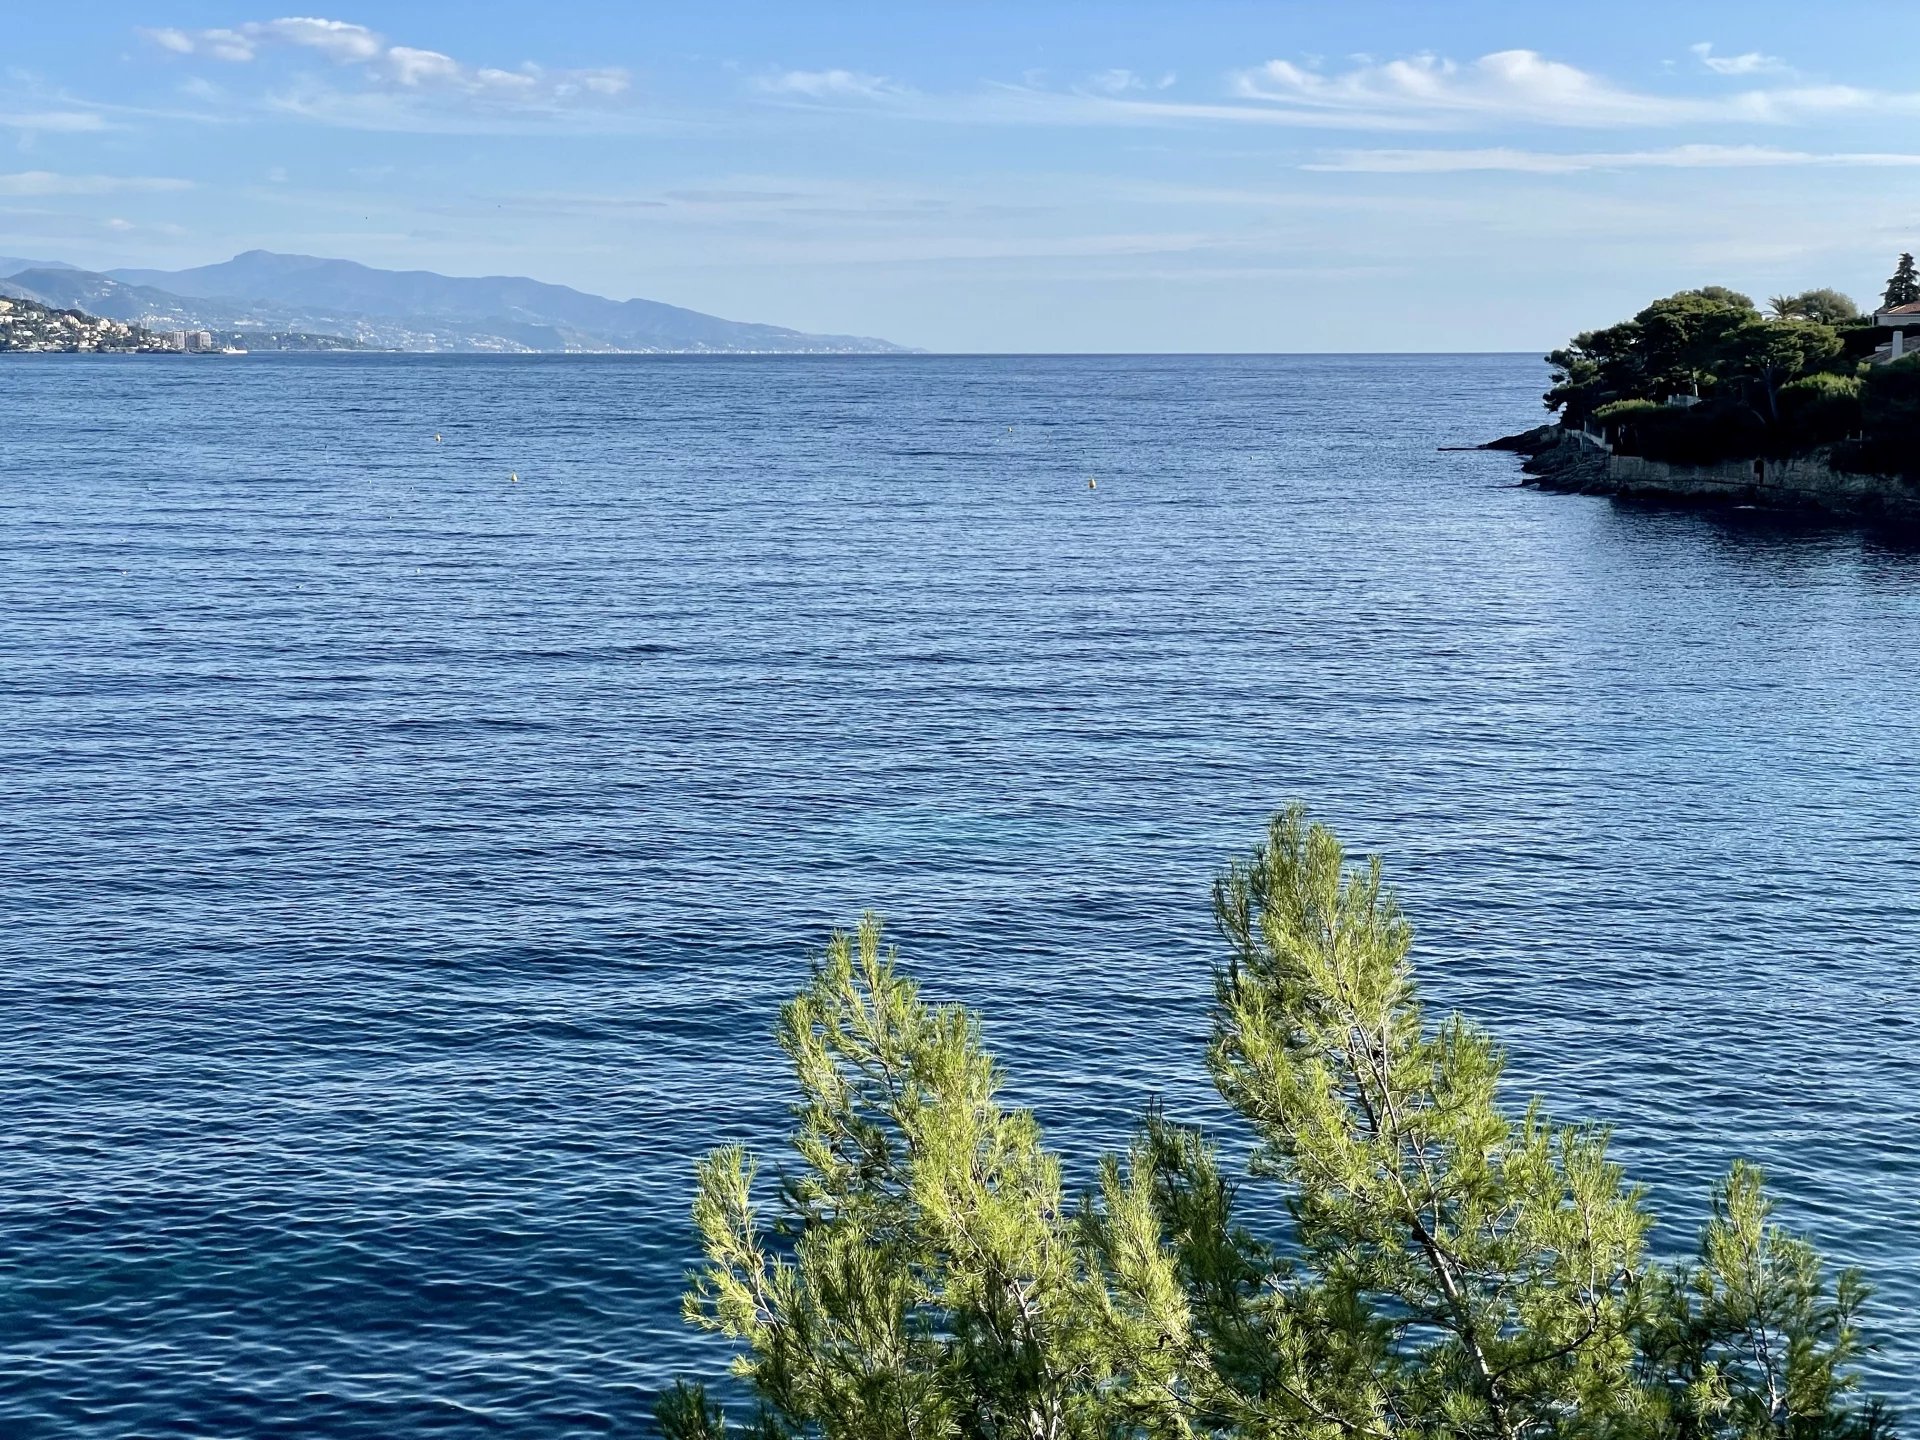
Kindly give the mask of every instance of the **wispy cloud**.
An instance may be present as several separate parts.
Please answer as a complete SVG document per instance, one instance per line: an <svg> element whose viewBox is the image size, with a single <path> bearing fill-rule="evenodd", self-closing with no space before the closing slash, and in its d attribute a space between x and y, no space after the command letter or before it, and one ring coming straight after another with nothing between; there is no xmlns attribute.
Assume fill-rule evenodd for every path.
<svg viewBox="0 0 1920 1440"><path fill-rule="evenodd" d="M743 241L728 252L733 258L758 262L845 265L964 262L984 263L1041 259L1089 260L1102 257L1172 255L1216 248L1220 243L1216 236L1197 232L1030 236L952 233L891 237L874 237L834 235L815 238L784 237Z"/></svg>
<svg viewBox="0 0 1920 1440"><path fill-rule="evenodd" d="M141 32L157 50L173 56L201 57L232 64L251 64L269 50L308 51L355 76L365 91L385 91L426 101L469 101L509 110L518 107L539 111L580 103L600 103L624 95L632 85L627 71L617 67L553 70L528 61L512 69L470 64L438 50L393 43L371 28L351 22L313 17L290 17L206 30L148 29ZM289 109L324 119L330 113L325 105L294 103ZM356 114L356 106L337 106L340 113ZM359 107L358 114L370 114L380 107Z"/></svg>
<svg viewBox="0 0 1920 1440"><path fill-rule="evenodd" d="M1572 126L1644 125L1700 116L1708 103L1684 97L1660 97L1620 87L1577 67L1522 48L1491 53L1465 63L1429 54L1362 64L1333 75L1280 58L1234 75L1233 91L1244 99L1293 108L1444 123L1473 119L1517 119Z"/></svg>
<svg viewBox="0 0 1920 1440"><path fill-rule="evenodd" d="M169 222L153 223L143 223L116 216L108 218L101 222L103 228L117 235L151 234L175 238L182 237L187 233L183 226Z"/></svg>
<svg viewBox="0 0 1920 1440"><path fill-rule="evenodd" d="M381 37L365 26L335 20L305 17L293 17L243 27L243 33L261 42L275 42L301 46L318 51L340 63L375 61L381 56L383 45Z"/></svg>
<svg viewBox="0 0 1920 1440"><path fill-rule="evenodd" d="M248 62L255 57L257 46L254 40L242 32L223 28L189 31L165 26L161 28L144 28L139 31L150 43L162 50L175 55L203 55L229 62Z"/></svg>
<svg viewBox="0 0 1920 1440"><path fill-rule="evenodd" d="M1783 124L1825 114L1909 114L1920 110L1920 93L1875 91L1848 85L1781 85L1706 96L1661 94L1623 87L1593 73L1523 48L1489 53L1467 63L1427 54L1380 62L1368 61L1334 74L1286 60L1274 60L1231 77L1235 95L1292 115L1334 115L1374 126L1397 123L1409 128L1452 128L1504 122L1580 128L1651 127L1700 122ZM1770 57L1716 57L1709 51L1705 58L1724 62L1726 74L1760 74Z"/></svg>
<svg viewBox="0 0 1920 1440"><path fill-rule="evenodd" d="M54 196L93 196L124 193L159 193L183 191L193 188L193 182L182 179L155 177L123 177L100 175L66 175L43 170L0 173L0 195L41 197Z"/></svg>
<svg viewBox="0 0 1920 1440"><path fill-rule="evenodd" d="M1716 74L1727 76L1743 76L1761 74L1791 74L1793 69L1779 58L1754 51L1733 55L1716 55L1711 42L1701 42L1690 46L1691 53L1695 55L1703 67Z"/></svg>
<svg viewBox="0 0 1920 1440"><path fill-rule="evenodd" d="M815 99L892 99L911 93L907 88L895 84L884 77L838 68L825 70L789 70L757 78L754 83L756 89L769 94L799 96Z"/></svg>
<svg viewBox="0 0 1920 1440"><path fill-rule="evenodd" d="M676 128L678 122L629 107L583 102L575 96L528 95L511 98L438 95L390 87L348 90L304 78L257 101L260 107L273 114L341 128L374 132L455 135L556 134L577 135L613 135L666 132Z"/></svg>
<svg viewBox="0 0 1920 1440"><path fill-rule="evenodd" d="M44 111L31 113L0 113L0 128L31 132L66 133L93 133L111 128L102 114L92 111Z"/></svg>
<svg viewBox="0 0 1920 1440"><path fill-rule="evenodd" d="M779 190L715 188L669 190L664 197L668 200L697 205L720 206L754 206L791 203L812 198L807 192L796 190Z"/></svg>
<svg viewBox="0 0 1920 1440"><path fill-rule="evenodd" d="M1597 170L1653 168L1684 169L1763 168L1819 166L1877 168L1904 168L1920 166L1920 153L1888 152L1811 152L1770 147L1693 144L1654 150L1619 152L1556 153L1503 147L1475 149L1378 149L1341 151L1300 167L1309 171L1388 174L1442 174L1476 171L1502 171L1535 174L1567 174Z"/></svg>
<svg viewBox="0 0 1920 1440"><path fill-rule="evenodd" d="M1176 75L1167 72L1156 79L1144 77L1129 69L1115 68L1100 72L1089 79L1087 87L1105 94L1118 95L1134 92L1167 90L1175 83Z"/></svg>
<svg viewBox="0 0 1920 1440"><path fill-rule="evenodd" d="M1257 126L1356 130L1420 128L1397 116L1375 117L1347 112L1274 107L1245 103L1175 100L1146 96L1137 91L1106 93L1087 87L1060 90L1035 83L989 82L974 90L942 93L924 92L883 80L881 89L830 84L821 77L848 72L806 72L796 81L784 76L755 82L756 90L827 108L853 108L851 102L878 111L883 100L885 114L896 118L955 125L1147 128L1225 123Z"/></svg>
<svg viewBox="0 0 1920 1440"><path fill-rule="evenodd" d="M195 48L195 41L186 31L169 27L156 28L143 26L138 32L159 48L178 54L191 54Z"/></svg>
<svg viewBox="0 0 1920 1440"><path fill-rule="evenodd" d="M1344 69L1328 71L1315 62L1278 59L1228 74L1225 94L1213 98L1164 95L1175 77L1149 79L1125 68L1100 72L1064 88L1031 74L1020 83L988 82L968 91L928 92L886 77L844 69L774 72L750 82L762 94L835 109L883 102L888 115L936 123L1097 127L1233 125L1355 131L1457 131L1519 125L1599 129L1659 128L1698 124L1783 125L1816 118L1920 114L1920 92L1888 92L1847 85L1783 83L1708 93L1661 93L1619 85L1593 72L1530 50L1512 48L1463 62L1426 53L1387 61L1364 58ZM1771 69L1770 57L1709 55L1726 74L1760 75Z"/></svg>

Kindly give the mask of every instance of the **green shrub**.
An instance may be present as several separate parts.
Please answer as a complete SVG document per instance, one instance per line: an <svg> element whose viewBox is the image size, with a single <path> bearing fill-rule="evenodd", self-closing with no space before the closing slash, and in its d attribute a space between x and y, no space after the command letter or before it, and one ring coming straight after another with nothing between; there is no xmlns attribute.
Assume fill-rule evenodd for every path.
<svg viewBox="0 0 1920 1440"><path fill-rule="evenodd" d="M1617 453L1684 465L1709 465L1768 453L1774 448L1765 423L1747 407L1729 402L1707 402L1685 408L1648 401L1628 401L1602 408L1607 434Z"/></svg>
<svg viewBox="0 0 1920 1440"><path fill-rule="evenodd" d="M1804 376L1783 386L1780 393L1782 416L1788 441L1795 449L1835 443L1855 434L1862 429L1864 382L1856 376L1822 372Z"/></svg>
<svg viewBox="0 0 1920 1440"><path fill-rule="evenodd" d="M1593 413L1594 420L1602 424L1617 424L1667 412L1669 407L1660 402L1646 399L1624 399L1600 406Z"/></svg>
<svg viewBox="0 0 1920 1440"><path fill-rule="evenodd" d="M1898 474L1920 479L1920 353L1886 365L1873 367L1864 382L1861 396L1862 427L1868 434L1864 443L1843 447L1835 459L1845 468L1867 473Z"/></svg>
<svg viewBox="0 0 1920 1440"><path fill-rule="evenodd" d="M1842 342L1844 358L1853 364L1870 359L1874 351L1886 339L1884 334L1871 320L1863 320L1836 327Z"/></svg>

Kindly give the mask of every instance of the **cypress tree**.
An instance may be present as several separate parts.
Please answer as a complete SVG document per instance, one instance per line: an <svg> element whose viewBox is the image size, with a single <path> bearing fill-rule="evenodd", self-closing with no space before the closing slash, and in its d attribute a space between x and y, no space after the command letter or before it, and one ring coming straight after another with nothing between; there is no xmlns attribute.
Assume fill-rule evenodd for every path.
<svg viewBox="0 0 1920 1440"><path fill-rule="evenodd" d="M1916 274L1915 260L1911 253L1903 253L1899 258L1894 274L1889 279L1885 293L1884 306L1890 308L1920 302L1920 275Z"/></svg>

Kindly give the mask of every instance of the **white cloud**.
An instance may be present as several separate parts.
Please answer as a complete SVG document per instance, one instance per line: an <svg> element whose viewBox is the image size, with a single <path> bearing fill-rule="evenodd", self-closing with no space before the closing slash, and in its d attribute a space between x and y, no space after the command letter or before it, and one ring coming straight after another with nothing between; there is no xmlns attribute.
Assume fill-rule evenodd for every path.
<svg viewBox="0 0 1920 1440"><path fill-rule="evenodd" d="M478 105L556 112L570 102L591 98L603 101L624 94L631 86L626 72L613 66L551 72L529 62L515 70L471 66L442 51L391 43L368 26L320 17L288 17L205 30L149 29L140 32L151 44L173 55L198 56L235 63L249 62L273 47L311 52L356 75L368 91L439 96L444 104L464 97ZM337 123L370 124L372 128L436 129L424 116L403 114L404 107L319 86L304 77L290 93L274 97L275 108L320 119L343 117ZM383 111L396 119L390 128L376 119Z"/></svg>
<svg viewBox="0 0 1920 1440"><path fill-rule="evenodd" d="M1345 70L1324 71L1315 64L1279 60L1229 75L1229 95L1219 99L1170 99L1154 93L1174 77L1150 83L1129 70L1102 72L1064 89L1031 72L1022 83L988 82L970 91L929 93L881 76L843 69L777 72L751 81L761 93L818 101L886 101L885 114L935 124L1094 127L1178 127L1216 124L1380 132L1471 130L1524 125L1600 129L1661 128L1688 125L1784 125L1820 118L1920 116L1920 92L1890 92L1840 84L1762 84L1730 92L1661 94L1622 87L1598 75L1528 50L1505 50L1462 63L1429 54L1388 60L1354 56Z"/></svg>
<svg viewBox="0 0 1920 1440"><path fill-rule="evenodd" d="M454 58L439 52L395 45L385 53L384 61L388 72L397 83L407 87L455 82L461 78L462 68Z"/></svg>
<svg viewBox="0 0 1920 1440"><path fill-rule="evenodd" d="M140 31L148 40L163 49L179 54L191 54L195 48L194 40L182 30L171 28L153 28Z"/></svg>
<svg viewBox="0 0 1920 1440"><path fill-rule="evenodd" d="M190 180L156 177L119 177L99 175L66 175L37 170L11 173L0 173L0 195L36 197L175 192L194 188Z"/></svg>
<svg viewBox="0 0 1920 1440"><path fill-rule="evenodd" d="M264 106L275 114L346 129L391 133L483 135L524 134L628 134L672 132L676 123L631 107L610 106L603 101L586 104L576 90L556 85L525 95L477 87L406 88L391 84L350 90L304 81L265 97Z"/></svg>
<svg viewBox="0 0 1920 1440"><path fill-rule="evenodd" d="M1465 64L1430 54L1361 64L1332 76L1282 59L1234 75L1233 90L1243 99L1293 108L1379 116L1422 117L1440 123L1473 118L1520 119L1558 125L1593 126L1658 124L1711 113L1712 105L1685 98L1660 97L1624 89L1588 72L1527 49L1493 52Z"/></svg>
<svg viewBox="0 0 1920 1440"><path fill-rule="evenodd" d="M194 43L194 48L220 60L238 63L251 62L256 56L256 41L249 35L229 29L213 29L200 32Z"/></svg>
<svg viewBox="0 0 1920 1440"><path fill-rule="evenodd" d="M1032 76L1021 84L988 83L970 92L929 94L880 76L844 69L779 72L752 81L762 93L822 101L887 101L887 113L930 122L991 125L1172 126L1219 123L1361 131L1428 131L1528 124L1575 128L1648 128L1695 124L1784 124L1817 116L1920 114L1920 94L1874 91L1847 85L1772 85L1714 94L1659 94L1625 88L1595 74L1529 50L1498 51L1464 63L1428 54L1388 60L1354 56L1345 70L1324 71L1314 64L1280 60L1231 74L1226 99L1174 100L1150 93L1172 83L1172 75L1153 83L1128 70L1103 71L1072 88L1051 88Z"/></svg>
<svg viewBox="0 0 1920 1440"><path fill-rule="evenodd" d="M1731 56L1714 55L1711 42L1702 42L1691 46L1690 50L1705 68L1717 74L1729 76L1791 73L1791 68L1781 59L1755 51Z"/></svg>
<svg viewBox="0 0 1920 1440"><path fill-rule="evenodd" d="M270 21L250 22L231 28L215 28L191 31L174 28L145 28L139 32L152 44L178 56L198 54L233 63L251 62L262 47L280 44L316 50L339 63L364 62L377 58L385 47L380 37L366 27L341 21L307 17L290 17Z"/></svg>
<svg viewBox="0 0 1920 1440"><path fill-rule="evenodd" d="M768 93L796 95L812 98L850 98L873 99L889 98L906 93L903 87L896 86L883 77L841 69L819 71L789 70L776 75L763 77L756 81L757 88Z"/></svg>
<svg viewBox="0 0 1920 1440"><path fill-rule="evenodd" d="M1646 127L1693 123L1787 123L1822 115L1920 113L1920 93L1875 91L1847 85L1761 87L1712 96L1665 95L1623 88L1589 72L1528 50L1507 50L1462 63L1428 54L1383 62L1367 62L1334 75L1279 59L1233 76L1235 94L1299 119L1312 115L1342 117L1357 125L1440 128L1506 121L1568 127ZM1725 73L1758 73L1759 64L1743 57L1712 57L1730 63Z"/></svg>
<svg viewBox="0 0 1920 1440"><path fill-rule="evenodd" d="M293 17L266 22L257 22L241 28L247 35L314 49L341 63L370 61L381 55L383 44L381 37L365 26L335 20L306 17Z"/></svg>
<svg viewBox="0 0 1920 1440"><path fill-rule="evenodd" d="M1807 152L1772 147L1695 144L1648 151L1573 153L1542 152L1503 147L1476 149L1384 149L1344 151L1300 167L1311 171L1390 174L1433 174L1478 171L1499 171L1536 174L1566 174L1605 169L1656 168L1690 169L1826 166L1876 168L1904 168L1920 166L1920 153L1882 152Z"/></svg>
<svg viewBox="0 0 1920 1440"><path fill-rule="evenodd" d="M537 86L537 80L533 75L522 72L511 72L493 68L482 68L475 72L475 80L483 86L494 89L523 94L532 92Z"/></svg>
<svg viewBox="0 0 1920 1440"><path fill-rule="evenodd" d="M178 238L188 233L181 226L171 223L137 223L121 217L111 217L101 222L104 228L117 234L142 233Z"/></svg>
<svg viewBox="0 0 1920 1440"><path fill-rule="evenodd" d="M1156 80L1150 80L1129 69L1115 68L1103 71L1091 77L1089 81L1090 88L1109 94L1119 95L1132 91L1164 90L1172 86L1176 77L1171 73L1164 74Z"/></svg>
<svg viewBox="0 0 1920 1440"><path fill-rule="evenodd" d="M104 117L97 113L86 111L53 112L0 114L0 128L57 133L94 133L110 128Z"/></svg>

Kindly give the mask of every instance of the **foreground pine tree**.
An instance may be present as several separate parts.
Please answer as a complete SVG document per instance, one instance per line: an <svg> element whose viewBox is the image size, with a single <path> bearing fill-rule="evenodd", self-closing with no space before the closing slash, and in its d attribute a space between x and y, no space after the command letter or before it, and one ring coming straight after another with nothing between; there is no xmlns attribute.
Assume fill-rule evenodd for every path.
<svg viewBox="0 0 1920 1440"><path fill-rule="evenodd" d="M767 1212L752 1159L731 1147L702 1163L694 1214L706 1254L686 1301L689 1321L738 1344L735 1375L757 1403L746 1426L732 1426L700 1385L677 1386L658 1407L668 1440L817 1436L840 1440L1116 1440L1120 1437L1331 1437L1872 1440L1892 1435L1886 1412L1858 1392L1860 1278L1829 1275L1811 1248L1774 1227L1757 1171L1738 1166L1720 1191L1696 1261L1664 1270L1646 1261L1647 1207L1607 1157L1604 1131L1551 1125L1536 1102L1515 1115L1502 1105L1500 1050L1464 1019L1426 1022L1407 962L1412 934L1373 864L1349 868L1334 836L1295 808L1276 818L1261 848L1217 884L1215 910L1226 946L1208 1062L1221 1093L1251 1128L1261 1213L1287 1217L1264 1236L1239 1217L1239 1193L1204 1134L1150 1114L1127 1155L1104 1162L1095 1192L1070 1200L1033 1116L998 1103L999 1075L970 1012L924 1005L871 920L832 941L807 990L784 1008L778 1033L802 1092L793 1139L799 1162Z"/></svg>

